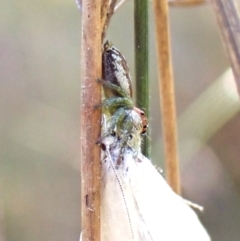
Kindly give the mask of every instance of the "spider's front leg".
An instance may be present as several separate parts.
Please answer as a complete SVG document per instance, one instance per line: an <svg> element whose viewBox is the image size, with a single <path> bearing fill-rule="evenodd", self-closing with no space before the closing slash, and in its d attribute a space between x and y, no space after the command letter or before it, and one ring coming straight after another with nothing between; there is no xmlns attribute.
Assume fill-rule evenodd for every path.
<svg viewBox="0 0 240 241"><path fill-rule="evenodd" d="M126 97L130 98L130 96L128 92L124 91L124 89L117 85L103 79L97 79L97 82L102 84L103 85L105 94L107 98L112 97L110 96L115 96Z"/></svg>
<svg viewBox="0 0 240 241"><path fill-rule="evenodd" d="M118 137L122 134L122 131L124 127L124 123L127 115L126 110L124 107L121 107L117 109L110 118L108 122L107 132L99 139L101 140L105 137L110 134L110 135L114 135ZM99 141L96 142L99 143Z"/></svg>
<svg viewBox="0 0 240 241"><path fill-rule="evenodd" d="M141 142L141 138L140 134L142 130L142 121L139 115L139 114L132 110L127 110L125 116L121 126L119 138L120 144L120 149L119 156L117 160L116 169L120 165L123 159L124 153L126 149L126 146L128 149L128 147L132 148L133 151L137 153L140 148Z"/></svg>
<svg viewBox="0 0 240 241"><path fill-rule="evenodd" d="M108 129L109 133L115 133L117 137L118 135L119 137L122 127L123 129L123 124L124 120L126 117L126 112L125 108L121 107L122 108L117 109L115 113L112 116L110 121L110 125Z"/></svg>
<svg viewBox="0 0 240 241"><path fill-rule="evenodd" d="M107 130L105 130L105 134L104 134L98 139L96 143L98 144L101 143L102 139L109 135L119 136L121 133L122 128L123 130L123 124L127 114L126 111L127 110L123 107L120 107L116 108L117 105L121 103L125 103L126 105L126 100L125 102L124 98L120 98L121 100L120 102L118 98L117 101L115 96L114 98L106 99L103 102L103 103L95 107L99 107L102 106L107 109L110 113L111 115L109 118L109 120L107 126ZM131 102L127 102L130 104L127 106L131 106L130 103Z"/></svg>
<svg viewBox="0 0 240 241"><path fill-rule="evenodd" d="M119 108L129 109L133 109L134 107L133 101L130 98L126 97L112 97L104 100L103 101L101 104L96 106L96 107L100 107L101 106L105 109L109 111L112 116Z"/></svg>

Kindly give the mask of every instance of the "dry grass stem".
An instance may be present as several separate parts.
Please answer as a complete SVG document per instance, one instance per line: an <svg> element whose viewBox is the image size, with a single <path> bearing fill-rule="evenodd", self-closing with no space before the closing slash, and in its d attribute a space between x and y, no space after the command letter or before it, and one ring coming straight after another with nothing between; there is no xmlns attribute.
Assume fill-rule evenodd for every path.
<svg viewBox="0 0 240 241"><path fill-rule="evenodd" d="M101 77L101 15L100 17L101 7L99 1L86 0L82 2L82 25L81 48L81 111L80 117L81 135L81 204L82 235L83 241L89 240L94 241L100 241L100 148L95 143L100 135L101 127L101 113L100 109L94 109L94 105L101 103L101 87L96 82L97 78Z"/></svg>
<svg viewBox="0 0 240 241"><path fill-rule="evenodd" d="M168 2L170 6L182 7L186 7L199 5L207 3L206 2L206 0L169 0Z"/></svg>
<svg viewBox="0 0 240 241"><path fill-rule="evenodd" d="M101 13L101 25L102 37L102 41L104 40L106 33L107 28L109 24L111 18L114 12L115 7L117 0L102 0Z"/></svg>
<svg viewBox="0 0 240 241"><path fill-rule="evenodd" d="M163 128L164 144L166 164L166 168L167 178L169 184L177 194L180 192L179 171L178 163L177 140L176 116L175 109L174 85L172 69L171 58L169 30L168 13L168 2L165 0L154 0L154 10L156 31L157 51L159 63L159 73L160 79L159 83L160 91L162 122Z"/></svg>
<svg viewBox="0 0 240 241"><path fill-rule="evenodd" d="M233 71L236 83L238 87L238 91L240 94L240 17L239 10L237 4L238 3L233 0L211 0L216 16L221 34L227 54L231 64Z"/></svg>

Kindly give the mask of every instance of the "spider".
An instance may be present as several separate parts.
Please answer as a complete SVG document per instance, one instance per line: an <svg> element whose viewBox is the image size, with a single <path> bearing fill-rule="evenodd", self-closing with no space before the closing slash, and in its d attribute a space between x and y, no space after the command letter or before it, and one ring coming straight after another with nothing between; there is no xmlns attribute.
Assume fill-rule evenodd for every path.
<svg viewBox="0 0 240 241"><path fill-rule="evenodd" d="M146 133L148 125L148 121L144 112L140 109L134 106L132 98L132 88L131 79L128 66L126 61L120 51L115 48L111 43L107 41L104 45L103 51L102 58L103 79L96 80L103 85L105 96L106 97L103 101L101 105L105 111L110 117L107 134L115 135L121 143L122 149L120 156L122 155L123 149L126 145L131 143L129 140L133 139L133 136L136 132L138 135Z"/></svg>

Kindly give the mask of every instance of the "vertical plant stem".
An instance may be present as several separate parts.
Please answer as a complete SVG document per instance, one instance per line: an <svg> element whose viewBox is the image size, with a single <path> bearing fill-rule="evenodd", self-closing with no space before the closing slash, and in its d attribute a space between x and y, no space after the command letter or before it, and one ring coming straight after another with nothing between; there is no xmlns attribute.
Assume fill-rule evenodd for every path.
<svg viewBox="0 0 240 241"><path fill-rule="evenodd" d="M81 135L81 208L82 234L82 241L100 241L100 148L95 144L100 134L100 127L101 113L100 109L94 109L94 105L101 103L101 93L100 86L96 82L97 78L101 77L101 19L100 15L101 9L101 1L85 0L82 3L82 25L81 48L81 84L81 111L80 115Z"/></svg>
<svg viewBox="0 0 240 241"><path fill-rule="evenodd" d="M102 0L101 15L102 35L102 43L105 37L106 33L106 32L112 16L114 14L114 10L117 0Z"/></svg>
<svg viewBox="0 0 240 241"><path fill-rule="evenodd" d="M137 107L145 110L146 117L149 115L149 92L148 69L148 0L134 0L134 15L135 25L134 23L135 31L135 63L136 85L136 97ZM149 139L145 135L144 139L144 143L142 149L144 155L149 156L150 152Z"/></svg>
<svg viewBox="0 0 240 241"><path fill-rule="evenodd" d="M231 0L211 0L216 16L221 34L226 51L231 64L235 79L238 89L239 95L240 93L240 14L237 7L237 1Z"/></svg>
<svg viewBox="0 0 240 241"><path fill-rule="evenodd" d="M154 0L154 5L155 23L156 31L157 51L159 63L159 68L158 68L160 79L159 83L160 91L161 112L163 129L164 143L166 166L167 179L169 184L177 194L180 192L179 174L177 146L177 134L175 106L174 85L172 69L171 58L169 30L168 9L168 2L165 0Z"/></svg>

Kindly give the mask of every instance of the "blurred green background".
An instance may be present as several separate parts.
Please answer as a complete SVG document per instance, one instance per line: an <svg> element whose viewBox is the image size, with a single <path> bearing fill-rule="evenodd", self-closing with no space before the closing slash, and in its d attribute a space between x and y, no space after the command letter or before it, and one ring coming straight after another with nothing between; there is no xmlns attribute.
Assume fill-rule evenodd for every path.
<svg viewBox="0 0 240 241"><path fill-rule="evenodd" d="M1 135L0 144L0 241L55 241L78 240L80 229L80 200L79 139L80 82L80 42L81 30L80 15L74 1L11 1L3 0L1 4L0 27L0 82L0 129ZM195 7L184 8L170 7L172 50L175 82L179 135L179 150L181 166L181 178L184 197L205 207L204 213L199 213L201 219L214 241L239 241L240 203L240 161L240 127L239 100L235 85L230 72L224 73L229 67L220 38L211 5L204 5ZM150 125L152 149L152 161L159 166L164 167L162 142L161 121L157 80L156 55L152 2L149 2L150 31L149 40L149 59L151 95ZM126 56L134 80L133 17L133 1L127 1L113 17L106 37Z"/></svg>

